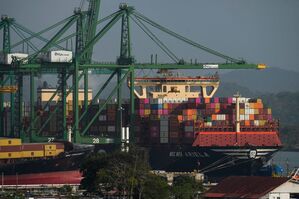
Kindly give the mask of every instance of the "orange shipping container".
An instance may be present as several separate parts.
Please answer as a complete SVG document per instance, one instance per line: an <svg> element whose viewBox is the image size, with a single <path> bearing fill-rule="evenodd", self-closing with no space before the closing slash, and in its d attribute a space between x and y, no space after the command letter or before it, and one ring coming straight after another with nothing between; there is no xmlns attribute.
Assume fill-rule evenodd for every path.
<svg viewBox="0 0 299 199"><path fill-rule="evenodd" d="M254 120L254 115L252 114L249 115L249 120Z"/></svg>
<svg viewBox="0 0 299 199"><path fill-rule="evenodd" d="M253 108L259 109L263 108L263 104L258 102L259 103L255 103L255 107Z"/></svg>
<svg viewBox="0 0 299 199"><path fill-rule="evenodd" d="M250 126L250 121L249 120L245 120L245 126Z"/></svg>
<svg viewBox="0 0 299 199"><path fill-rule="evenodd" d="M210 98L206 98L204 99L206 104L209 103L210 103Z"/></svg>
<svg viewBox="0 0 299 199"><path fill-rule="evenodd" d="M178 115L177 117L179 122L182 122L183 120L183 116L182 115Z"/></svg>
<svg viewBox="0 0 299 199"><path fill-rule="evenodd" d="M187 116L194 115L195 115L197 111L195 110L197 109L186 109L184 110L183 111L183 115Z"/></svg>
<svg viewBox="0 0 299 199"><path fill-rule="evenodd" d="M213 114L212 115L212 120L217 120L217 115Z"/></svg>

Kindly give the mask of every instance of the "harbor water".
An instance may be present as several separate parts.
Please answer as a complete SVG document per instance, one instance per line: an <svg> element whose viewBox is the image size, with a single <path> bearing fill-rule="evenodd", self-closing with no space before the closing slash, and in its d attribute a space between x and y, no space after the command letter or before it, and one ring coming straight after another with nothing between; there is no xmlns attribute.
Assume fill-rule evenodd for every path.
<svg viewBox="0 0 299 199"><path fill-rule="evenodd" d="M280 166L283 170L283 175L286 176L288 172L289 173L292 172L293 169L299 167L299 151L278 151L274 156L271 161L271 163Z"/></svg>

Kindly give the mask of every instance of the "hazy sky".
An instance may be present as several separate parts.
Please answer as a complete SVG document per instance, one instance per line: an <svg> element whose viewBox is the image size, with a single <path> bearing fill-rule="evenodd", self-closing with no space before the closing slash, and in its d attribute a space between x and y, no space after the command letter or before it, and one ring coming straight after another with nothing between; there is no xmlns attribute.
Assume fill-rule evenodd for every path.
<svg viewBox="0 0 299 199"><path fill-rule="evenodd" d="M102 0L100 12L100 18L104 17L117 10L119 3L126 2L130 5L134 6L136 10L155 21L192 40L228 55L237 58L242 58L251 63L265 63L270 66L299 71L298 61L299 55L299 0L184 0L121 0ZM72 15L74 8L80 6L80 0L0 0L0 15L6 14L15 18L17 22L25 26L34 31L38 31L47 27L57 22L62 19ZM133 53L136 59L140 62L149 61L149 57L151 53L158 53L159 60L169 62L171 61L159 48L132 23L132 37ZM119 54L120 32L120 23L118 26L113 28L95 47L94 60L107 61L114 61ZM168 36L158 31L154 31L175 53L179 57L183 57L187 60L198 58L199 61L205 62L220 61L218 59Z"/></svg>

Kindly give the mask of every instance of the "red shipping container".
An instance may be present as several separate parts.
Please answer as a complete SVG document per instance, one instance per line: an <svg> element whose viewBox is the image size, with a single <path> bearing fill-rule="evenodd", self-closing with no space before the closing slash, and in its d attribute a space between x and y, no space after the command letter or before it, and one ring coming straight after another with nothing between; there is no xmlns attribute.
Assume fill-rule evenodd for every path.
<svg viewBox="0 0 299 199"><path fill-rule="evenodd" d="M17 152L21 150L21 146L0 146L0 152Z"/></svg>
<svg viewBox="0 0 299 199"><path fill-rule="evenodd" d="M22 150L27 151L42 150L44 150L44 144L35 143L33 144L23 144L22 146Z"/></svg>

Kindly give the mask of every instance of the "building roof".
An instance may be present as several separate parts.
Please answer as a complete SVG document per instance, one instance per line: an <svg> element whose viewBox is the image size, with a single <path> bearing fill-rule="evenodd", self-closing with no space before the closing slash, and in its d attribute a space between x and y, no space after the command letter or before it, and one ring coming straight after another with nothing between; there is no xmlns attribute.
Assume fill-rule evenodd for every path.
<svg viewBox="0 0 299 199"><path fill-rule="evenodd" d="M204 195L207 198L248 198L252 199L261 197L265 195L275 188L288 181L288 178L282 177L275 177L277 178L272 177L250 176L232 176L224 179L219 184L207 191Z"/></svg>

